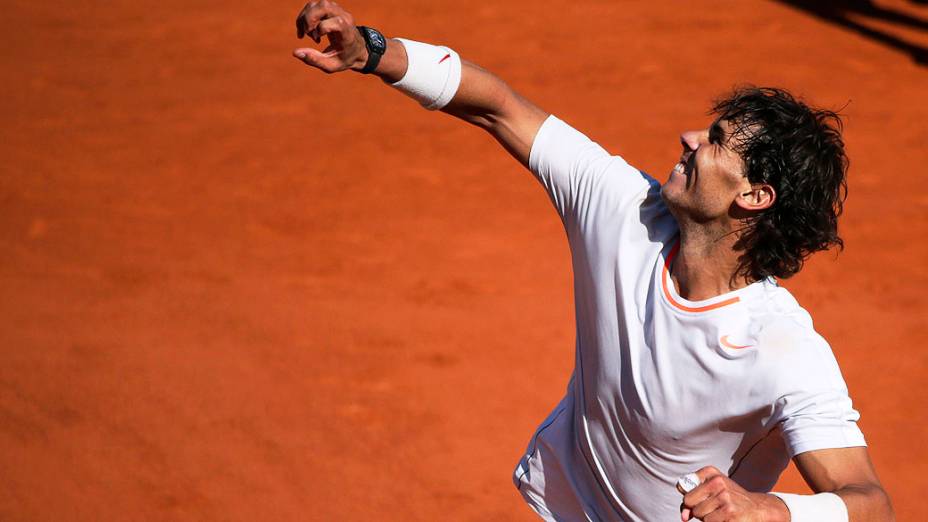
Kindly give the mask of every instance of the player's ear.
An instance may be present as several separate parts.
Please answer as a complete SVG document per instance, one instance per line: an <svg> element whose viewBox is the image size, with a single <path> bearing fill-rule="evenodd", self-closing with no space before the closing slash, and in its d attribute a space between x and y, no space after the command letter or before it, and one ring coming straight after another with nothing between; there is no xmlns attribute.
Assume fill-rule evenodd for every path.
<svg viewBox="0 0 928 522"><path fill-rule="evenodd" d="M753 184L747 189L739 193L735 200L735 204L742 209L754 212L763 210L772 206L776 199L776 194L774 189L771 185L764 183Z"/></svg>

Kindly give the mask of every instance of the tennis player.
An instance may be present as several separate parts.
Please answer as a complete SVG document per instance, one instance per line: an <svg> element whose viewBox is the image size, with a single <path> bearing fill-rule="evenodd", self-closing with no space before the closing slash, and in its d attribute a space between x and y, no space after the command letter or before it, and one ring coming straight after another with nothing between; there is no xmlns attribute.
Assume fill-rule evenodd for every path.
<svg viewBox="0 0 928 522"><path fill-rule="evenodd" d="M325 0L305 5L297 19L297 34L329 43L323 51L308 46L294 50L294 57L327 73L351 70L375 75L431 110L440 110L487 130L542 183L564 224L573 259L577 324L576 365L565 396L538 428L514 471L514 483L530 506L546 521L632 520L853 522L893 520L893 511L871 463L844 380L828 343L814 330L810 316L776 280L796 274L810 254L842 243L836 231L845 191L846 161L837 114L811 108L785 91L767 88L741 88L716 103L709 127L681 134L682 153L663 185L611 154L580 132L526 100L493 74L462 60L451 48L403 39L387 39L376 29L356 26L351 15L335 3ZM770 493L791 458L815 494Z"/></svg>

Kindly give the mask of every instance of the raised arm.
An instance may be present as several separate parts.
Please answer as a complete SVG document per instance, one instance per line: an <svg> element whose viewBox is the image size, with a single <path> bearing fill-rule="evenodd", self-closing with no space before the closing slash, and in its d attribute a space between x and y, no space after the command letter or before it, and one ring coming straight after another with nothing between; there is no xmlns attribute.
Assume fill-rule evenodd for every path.
<svg viewBox="0 0 928 522"><path fill-rule="evenodd" d="M486 130L523 165L527 165L533 139L548 114L521 96L494 74L466 61L462 61L460 85L451 101L443 107L443 111ZM330 44L322 51L312 48L297 48L293 53L296 58L327 73L333 73L350 70L361 71L368 62L369 53L363 38L357 29L352 15L331 0L321 0L306 4L297 17L297 37L308 36L318 43L325 36ZM408 59L405 47L399 40L386 39L386 50L373 74L390 84L398 83L407 73Z"/></svg>

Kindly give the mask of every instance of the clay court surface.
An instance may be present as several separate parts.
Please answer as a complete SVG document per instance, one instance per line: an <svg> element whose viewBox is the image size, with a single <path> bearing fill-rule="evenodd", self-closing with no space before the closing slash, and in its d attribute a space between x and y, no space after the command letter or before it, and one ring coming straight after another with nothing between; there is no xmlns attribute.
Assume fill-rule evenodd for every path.
<svg viewBox="0 0 928 522"><path fill-rule="evenodd" d="M0 521L193 520L535 520L512 485L510 474L535 428L565 390L574 360L573 311L569 254L561 224L540 186L487 136L446 115L427 112L373 78L323 75L291 58L299 2L5 2L1 18L0 170ZM662 181L677 159L679 131L706 125L709 100L738 83L791 87L815 104L845 109L851 192L843 220L844 254L822 253L786 285L811 313L838 356L877 466L902 521L923 518L928 440L925 331L928 304L927 71L900 52L781 4L767 1L638 2L344 2L360 21L393 35L446 44L502 76L527 96ZM779 489L806 491L792 469ZM926 17L926 10L901 1L889 4Z"/></svg>

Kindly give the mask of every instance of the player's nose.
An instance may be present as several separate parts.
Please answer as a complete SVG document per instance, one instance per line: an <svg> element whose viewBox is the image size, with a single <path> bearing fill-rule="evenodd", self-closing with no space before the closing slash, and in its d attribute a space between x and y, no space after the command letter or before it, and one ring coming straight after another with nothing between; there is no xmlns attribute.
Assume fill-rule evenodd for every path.
<svg viewBox="0 0 928 522"><path fill-rule="evenodd" d="M681 133L680 137L681 143L686 151L696 151L702 143L708 143L708 130L697 131L693 130Z"/></svg>

